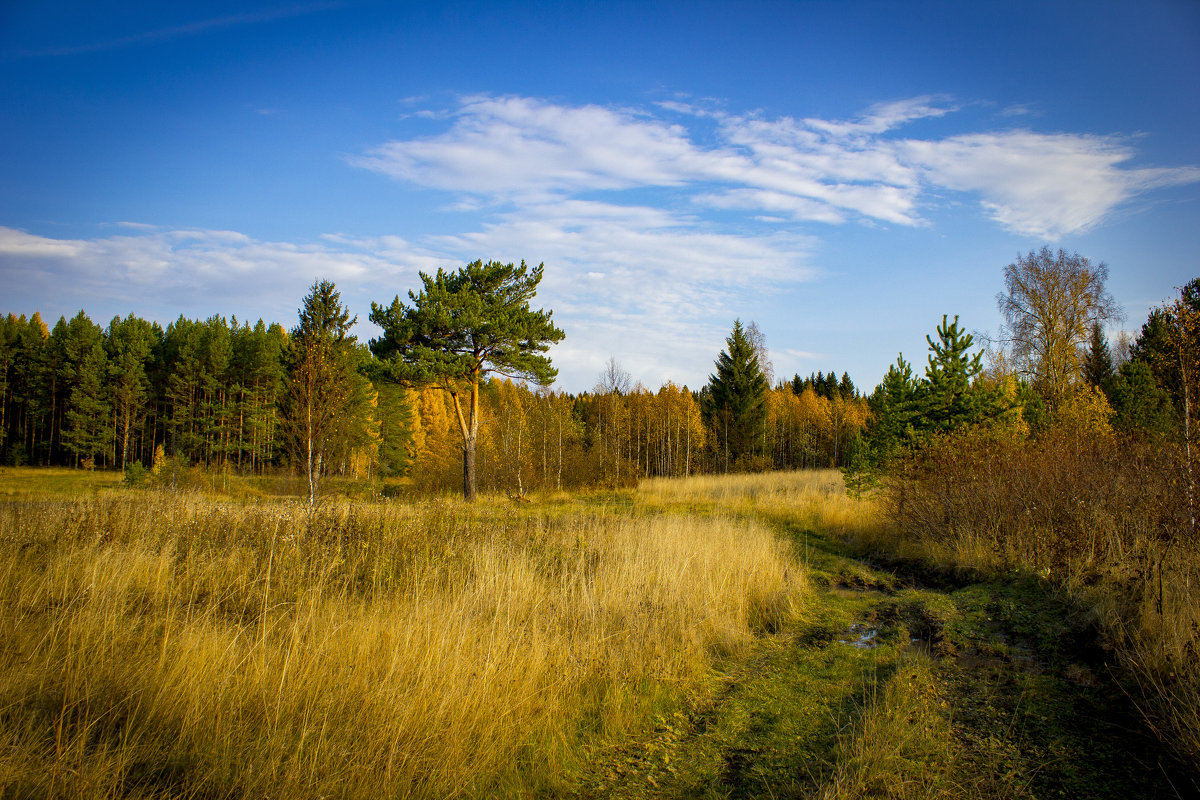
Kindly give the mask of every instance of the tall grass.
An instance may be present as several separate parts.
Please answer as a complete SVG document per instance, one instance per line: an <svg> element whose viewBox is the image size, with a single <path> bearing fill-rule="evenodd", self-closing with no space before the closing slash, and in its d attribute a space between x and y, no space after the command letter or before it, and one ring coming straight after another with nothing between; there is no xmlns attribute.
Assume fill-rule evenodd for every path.
<svg viewBox="0 0 1200 800"><path fill-rule="evenodd" d="M803 584L782 543L764 528L718 516L701 520L600 509L547 511L438 501L420 505L330 505L313 512L292 504L239 505L168 493L119 493L78 500L13 501L0 507L0 796L113 797L468 797L563 789L590 746L644 724L664 705L705 687L713 660L735 651L800 607Z"/></svg>
<svg viewBox="0 0 1200 800"><path fill-rule="evenodd" d="M857 500L847 495L841 471L834 469L700 476L680 480L664 478L645 480L640 483L637 495L639 503L650 507L706 512L719 508L723 513L758 514L777 521L846 536L858 535L862 531L879 529L886 521L880 507L873 502Z"/></svg>

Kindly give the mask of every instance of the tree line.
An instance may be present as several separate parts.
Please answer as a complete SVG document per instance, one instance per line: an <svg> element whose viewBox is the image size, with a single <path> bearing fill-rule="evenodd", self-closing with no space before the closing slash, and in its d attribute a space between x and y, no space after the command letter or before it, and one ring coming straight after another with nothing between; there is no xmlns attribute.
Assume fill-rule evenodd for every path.
<svg viewBox="0 0 1200 800"><path fill-rule="evenodd" d="M869 398L870 421L857 454L861 466L884 467L898 455L914 452L936 435L982 426L1005 431L1019 438L1034 437L1057 426L1095 434L1111 432L1179 441L1190 449L1194 422L1197 363L1200 359L1200 277L1181 288L1179 297L1153 310L1131 343L1123 339L1116 355L1104 332L1105 325L1122 317L1119 306L1106 289L1107 267L1074 253L1044 249L1024 255L1004 269L1005 289L996 299L1006 324L986 348L976 346L973 335L960 328L958 317L946 317L927 340L929 349L925 371L919 375L901 353Z"/></svg>
<svg viewBox="0 0 1200 800"><path fill-rule="evenodd" d="M422 277L426 291L410 294L411 305L373 306L371 317L384 333L365 345L349 332L356 322L330 281L316 281L303 299L295 327L214 316L202 321L181 317L165 327L130 314L101 327L82 311L49 329L38 313L0 318L0 461L9 465L63 465L93 468L201 469L247 475L293 470L305 479L308 497L314 500L326 475L361 479L399 477L427 490L479 486L512 494L593 485L627 486L640 478L736 470L842 465L867 421L867 405L848 377L818 376L766 385L770 367L761 334L737 321L707 385L697 391L669 382L655 391L637 383L612 359L592 390L573 395L548 388L554 374L545 347L562 337L546 312L529 310L542 269L477 262L457 271Z"/></svg>

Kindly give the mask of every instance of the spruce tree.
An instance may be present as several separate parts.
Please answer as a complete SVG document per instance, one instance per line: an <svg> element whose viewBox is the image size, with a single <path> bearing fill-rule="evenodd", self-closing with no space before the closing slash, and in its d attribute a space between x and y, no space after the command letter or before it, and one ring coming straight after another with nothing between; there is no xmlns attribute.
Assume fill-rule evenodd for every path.
<svg viewBox="0 0 1200 800"><path fill-rule="evenodd" d="M848 400L854 398L857 394L855 385L847 372L843 372L838 387L838 392L842 398Z"/></svg>
<svg viewBox="0 0 1200 800"><path fill-rule="evenodd" d="M706 414L726 470L741 459L760 453L767 414L766 395L768 388L767 380L760 367L753 345L746 336L739 319L735 321L731 334L726 340L727 349L721 352L715 364L716 372L710 376L706 394Z"/></svg>
<svg viewBox="0 0 1200 800"><path fill-rule="evenodd" d="M1150 368L1143 360L1133 360L1123 364L1110 383L1110 402L1114 411L1113 426L1121 430L1156 435L1169 435L1178 431L1179 417L1174 406L1170 393L1158 386Z"/></svg>
<svg viewBox="0 0 1200 800"><path fill-rule="evenodd" d="M910 438L910 432L918 423L920 412L917 401L919 382L912 372L911 365L899 354L895 364L891 365L882 382L876 389L869 401L872 417L866 436L866 449L870 460L877 464L884 464L900 452Z"/></svg>
<svg viewBox="0 0 1200 800"><path fill-rule="evenodd" d="M1082 364L1083 378L1089 385L1097 387L1107 392L1109 384L1115 375L1112 356L1100 322L1093 322L1088 348Z"/></svg>

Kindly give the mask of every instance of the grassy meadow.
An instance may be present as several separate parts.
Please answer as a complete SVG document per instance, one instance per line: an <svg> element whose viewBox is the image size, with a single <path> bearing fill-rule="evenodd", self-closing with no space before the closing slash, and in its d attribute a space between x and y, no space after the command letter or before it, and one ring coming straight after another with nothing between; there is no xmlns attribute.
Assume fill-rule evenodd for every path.
<svg viewBox="0 0 1200 800"><path fill-rule="evenodd" d="M418 501L329 499L314 508L233 478L225 495L214 481L191 475L188 491L126 488L113 474L4 468L0 473L0 798L808 797L813 798L1113 798L1186 796L1194 775L1168 756L1170 726L1163 722L1138 651L1113 634L1115 592L1095 582L1066 585L1014 560L984 564L905 530L886 497L851 498L834 470L646 480L635 490L550 495L523 502L488 496L473 504L435 496ZM1168 688L1187 693L1191 673L1176 669Z"/></svg>
<svg viewBox="0 0 1200 800"><path fill-rule="evenodd" d="M788 544L762 525L719 513L699 517L642 510L626 496L523 505L492 499L470 506L444 499L416 504L330 502L313 510L292 501L230 501L197 494L122 489L89 472L71 492L58 472L8 469L0 473L0 578L3 627L0 654L0 797L463 797L560 793L594 746L649 725L659 715L709 691L715 666L804 611L808 586Z"/></svg>

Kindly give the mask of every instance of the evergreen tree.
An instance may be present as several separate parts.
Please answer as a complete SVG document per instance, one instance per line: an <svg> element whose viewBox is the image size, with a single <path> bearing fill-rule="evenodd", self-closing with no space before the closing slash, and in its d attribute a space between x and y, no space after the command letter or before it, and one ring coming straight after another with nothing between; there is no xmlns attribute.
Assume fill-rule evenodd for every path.
<svg viewBox="0 0 1200 800"><path fill-rule="evenodd" d="M288 337L277 322L268 328L260 318L253 328L243 325L233 333L232 390L236 396L233 405L237 418L237 437L236 447L238 467L260 472L275 456L279 418L277 413L285 377L284 354Z"/></svg>
<svg viewBox="0 0 1200 800"><path fill-rule="evenodd" d="M230 366L232 354L232 341L229 323L221 315L215 315L202 322L200 376L200 433L204 461L208 465L224 464L228 455L232 438L232 420L230 415L229 400L231 384L230 375Z"/></svg>
<svg viewBox="0 0 1200 800"><path fill-rule="evenodd" d="M128 457L131 435L141 423L146 413L151 388L147 368L152 360L156 343L156 334L151 324L130 314L125 320L115 316L110 323L105 338L108 361L108 383L115 416L116 431L120 445L119 455L121 468L125 469L129 461Z"/></svg>
<svg viewBox="0 0 1200 800"><path fill-rule="evenodd" d="M307 479L308 503L315 503L321 478L329 464L330 457L346 451L345 438L356 435L358 427L366 425L370 412L367 380L357 372L360 357L355 337L348 333L356 320L343 305L333 283L328 281L315 281L299 310L299 324L292 331L289 344L288 408L289 440L294 459Z"/></svg>
<svg viewBox="0 0 1200 800"><path fill-rule="evenodd" d="M54 408L52 390L52 377L50 333L39 313L35 312L29 319L27 325L19 331L17 343L17 358L13 380L12 397L18 411L16 435L20 438L23 453L31 463L37 462L49 464L54 455L51 451L51 421Z"/></svg>
<svg viewBox="0 0 1200 800"><path fill-rule="evenodd" d="M1184 403L1183 390L1184 383L1180 368L1178 340L1173 334L1181 317L1200 314L1200 277L1185 285L1175 302L1176 308L1154 308L1131 347L1130 357L1147 365L1157 386L1170 394L1178 412L1182 415Z"/></svg>
<svg viewBox="0 0 1200 800"><path fill-rule="evenodd" d="M412 384L443 387L451 396L463 442L463 486L465 499L472 500L476 497L476 451L479 433L481 381L490 373L549 385L557 374L544 352L566 335L551 322L551 312L529 308L543 275L544 264L530 271L523 260L520 265L476 261L451 274L439 269L435 277L420 273L423 289L419 295L409 291L410 307L400 303L398 295L388 308L372 303L371 321L383 328L383 335L369 344L375 356L388 362L393 378Z"/></svg>
<svg viewBox="0 0 1200 800"><path fill-rule="evenodd" d="M202 455L203 436L202 421L202 389L204 381L203 366L204 335L202 324L185 318L181 315L178 320L168 325L164 335L164 358L166 374L165 400L168 411L169 448L173 456L187 463Z"/></svg>
<svg viewBox="0 0 1200 800"><path fill-rule="evenodd" d="M710 376L706 396L706 415L716 443L720 446L726 472L730 464L761 452L767 412L766 401L768 383L761 369L753 346L746 336L739 319L735 321L731 334L726 340L727 349L721 352L716 362L716 373Z"/></svg>
<svg viewBox="0 0 1200 800"><path fill-rule="evenodd" d="M1093 322L1088 348L1082 366L1084 380L1090 385L1108 391L1108 386L1115 375L1112 356L1100 322Z"/></svg>
<svg viewBox="0 0 1200 800"><path fill-rule="evenodd" d="M982 370L982 352L970 357L967 352L973 344L973 336L959 329L957 314L952 324L944 314L942 324L937 328L938 342L927 336L930 353L920 400L924 427L936 431L945 431L981 421L988 411L982 392L973 390L972 383Z"/></svg>
<svg viewBox="0 0 1200 800"><path fill-rule="evenodd" d="M843 372L841 379L838 385L838 392L843 399L849 400L856 396L857 392L854 384L847 372Z"/></svg>
<svg viewBox="0 0 1200 800"><path fill-rule="evenodd" d="M12 419L13 404L11 400L12 390L12 377L15 372L15 363L19 333L19 328L24 326L23 314L20 323L12 313L0 320L0 463L7 463L7 453L10 436L9 429Z"/></svg>
<svg viewBox="0 0 1200 800"><path fill-rule="evenodd" d="M379 453L379 465L381 473L388 476L406 476L416 460L415 433L417 410L415 406L416 393L398 384L388 381L380 381L375 387L378 395L377 406L380 438Z"/></svg>
<svg viewBox="0 0 1200 800"><path fill-rule="evenodd" d="M80 459L93 459L104 452L106 447L109 407L105 390L107 359L104 348L102 330L81 311L66 325L62 346L64 357L62 373L69 388L65 408L65 425L63 431L63 443L67 450L75 455L77 465Z"/></svg>
<svg viewBox="0 0 1200 800"><path fill-rule="evenodd" d="M872 418L865 437L865 449L863 457L877 464L883 464L899 453L910 439L920 414L917 402L919 382L912 372L911 365L899 354L895 363L891 365L882 382L876 389L869 401Z"/></svg>
<svg viewBox="0 0 1200 800"><path fill-rule="evenodd" d="M1150 367L1144 360L1137 359L1124 363L1110 382L1109 398L1114 412L1113 426L1122 430L1159 435L1169 435L1178 429L1178 419L1170 394L1157 385Z"/></svg>

